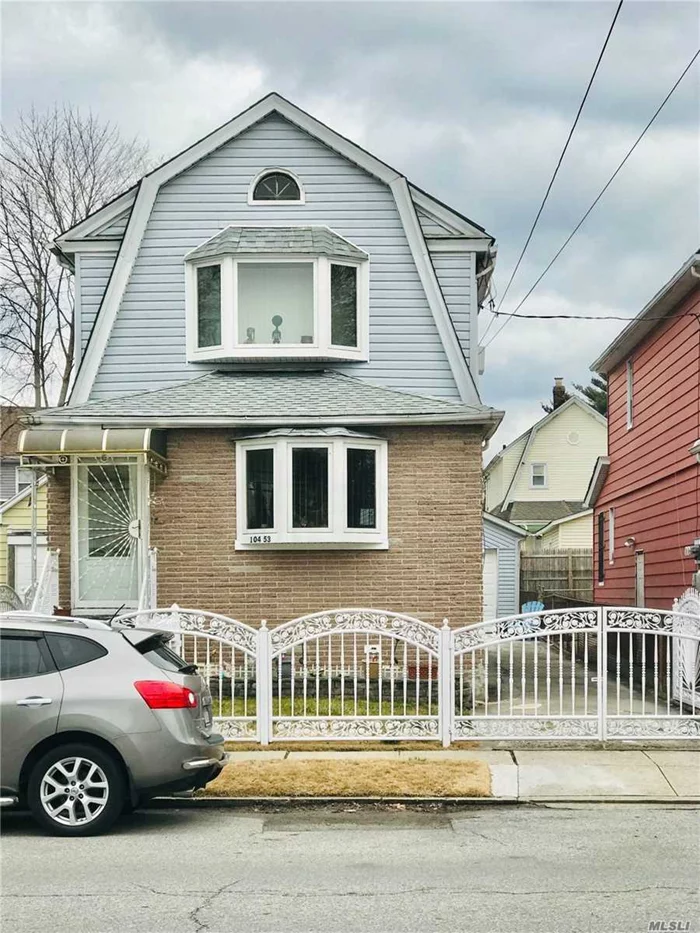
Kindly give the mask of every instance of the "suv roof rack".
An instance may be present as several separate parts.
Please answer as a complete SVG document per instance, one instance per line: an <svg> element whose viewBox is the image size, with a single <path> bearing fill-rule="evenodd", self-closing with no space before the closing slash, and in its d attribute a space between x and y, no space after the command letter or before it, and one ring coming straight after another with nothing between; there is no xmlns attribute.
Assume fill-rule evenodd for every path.
<svg viewBox="0 0 700 933"><path fill-rule="evenodd" d="M27 610L14 610L0 613L0 624L4 622L32 622L56 624L56 625L87 629L109 630L111 628L106 622L94 619L60 616L38 613Z"/></svg>

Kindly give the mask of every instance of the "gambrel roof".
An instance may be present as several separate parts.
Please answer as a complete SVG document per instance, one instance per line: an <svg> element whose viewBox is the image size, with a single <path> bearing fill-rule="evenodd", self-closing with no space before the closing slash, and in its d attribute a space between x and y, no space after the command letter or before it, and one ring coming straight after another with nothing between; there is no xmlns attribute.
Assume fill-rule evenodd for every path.
<svg viewBox="0 0 700 933"><path fill-rule="evenodd" d="M56 239L55 248L62 256L69 255L91 238L102 239L111 224L129 215L123 237L113 239L118 254L78 371L71 395L71 402L79 404L87 401L99 369L160 187L271 114L277 114L386 184L391 191L413 260L460 397L465 402L479 404L479 394L472 372L477 366L477 343L474 339L467 361L430 257L418 210L430 217L463 248L483 252L491 249L494 239L481 227L408 182L400 173L277 94L269 94L243 112L142 178L138 185Z"/></svg>

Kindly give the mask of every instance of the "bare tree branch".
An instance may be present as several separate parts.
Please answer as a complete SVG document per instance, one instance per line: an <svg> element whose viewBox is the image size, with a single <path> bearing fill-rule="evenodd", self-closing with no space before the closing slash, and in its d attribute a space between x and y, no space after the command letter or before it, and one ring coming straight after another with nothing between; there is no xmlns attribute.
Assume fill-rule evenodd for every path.
<svg viewBox="0 0 700 933"><path fill-rule="evenodd" d="M148 169L147 146L135 139L124 140L114 125L68 106L39 113L34 109L22 114L11 130L3 130L0 163L0 348L6 373L5 360L15 361L13 387L26 394L30 387L35 407L65 403L74 363L74 292L72 278L51 255L51 244L55 238L125 190Z"/></svg>

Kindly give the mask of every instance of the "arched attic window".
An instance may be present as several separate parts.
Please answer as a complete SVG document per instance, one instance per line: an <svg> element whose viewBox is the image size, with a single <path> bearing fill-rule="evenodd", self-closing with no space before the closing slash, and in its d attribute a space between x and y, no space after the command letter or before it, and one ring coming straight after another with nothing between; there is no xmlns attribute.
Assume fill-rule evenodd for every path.
<svg viewBox="0 0 700 933"><path fill-rule="evenodd" d="M256 204L304 203L304 192L298 179L289 171L278 169L268 169L261 173L252 183L249 196L249 203Z"/></svg>

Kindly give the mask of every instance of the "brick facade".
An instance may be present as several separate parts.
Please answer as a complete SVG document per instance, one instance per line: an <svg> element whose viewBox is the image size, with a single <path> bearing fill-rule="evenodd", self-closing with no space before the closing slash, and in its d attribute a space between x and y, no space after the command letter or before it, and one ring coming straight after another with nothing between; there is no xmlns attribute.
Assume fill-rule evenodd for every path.
<svg viewBox="0 0 700 933"><path fill-rule="evenodd" d="M404 612L438 625L445 616L453 627L481 620L482 580L481 436L478 429L455 427L388 428L382 433L388 438L389 520L390 550L350 550L236 551L235 452L231 431L210 429L168 431L168 475L152 488L151 545L158 548L158 603L220 612L256 626L264 617L271 626L304 614L330 608L360 606ZM59 471L49 490L49 533L51 544L61 546L61 600L68 599L68 516L67 471Z"/></svg>
<svg viewBox="0 0 700 933"><path fill-rule="evenodd" d="M49 474L47 494L47 539L50 547L60 549L59 560L59 606L67 610L71 605L70 554L70 470L66 468L59 468Z"/></svg>

